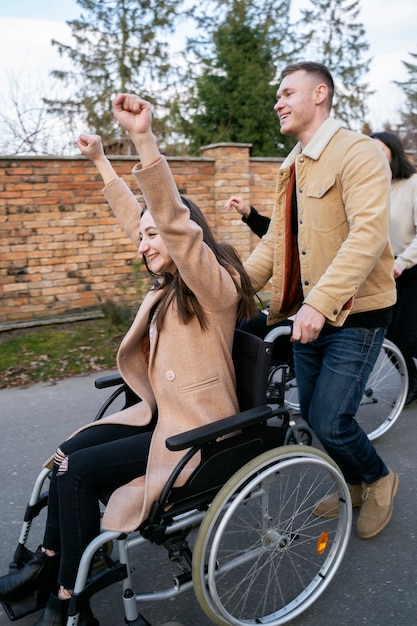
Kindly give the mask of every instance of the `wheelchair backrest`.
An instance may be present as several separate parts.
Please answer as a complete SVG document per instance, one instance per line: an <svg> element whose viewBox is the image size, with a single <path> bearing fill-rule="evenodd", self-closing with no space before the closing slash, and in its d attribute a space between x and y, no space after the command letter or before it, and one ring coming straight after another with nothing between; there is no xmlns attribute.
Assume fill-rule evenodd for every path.
<svg viewBox="0 0 417 626"><path fill-rule="evenodd" d="M235 330L232 356L235 370L237 395L240 411L244 411L251 408L265 404L268 379L268 374L271 362L271 358L273 345L254 335L238 329Z"/></svg>

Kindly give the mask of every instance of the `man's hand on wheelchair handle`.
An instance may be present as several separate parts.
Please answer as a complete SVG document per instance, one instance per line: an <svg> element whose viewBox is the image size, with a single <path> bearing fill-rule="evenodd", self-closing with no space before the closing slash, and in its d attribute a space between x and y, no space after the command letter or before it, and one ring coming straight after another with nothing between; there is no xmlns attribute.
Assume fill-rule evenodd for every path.
<svg viewBox="0 0 417 626"><path fill-rule="evenodd" d="M309 305L307 304L303 304L297 313L294 319L291 339L292 343L298 341L304 344L317 339L318 336L324 325L326 319L324 315Z"/></svg>

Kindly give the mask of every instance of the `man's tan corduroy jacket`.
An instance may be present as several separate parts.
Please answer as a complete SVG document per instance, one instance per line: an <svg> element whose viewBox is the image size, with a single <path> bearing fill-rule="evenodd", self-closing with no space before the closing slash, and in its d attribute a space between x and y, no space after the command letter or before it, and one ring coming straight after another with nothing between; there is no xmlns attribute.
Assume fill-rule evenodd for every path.
<svg viewBox="0 0 417 626"><path fill-rule="evenodd" d="M393 255L389 242L389 209L391 174L387 159L374 141L365 135L344 129L338 121L328 117L302 152L298 143L279 169L275 206L269 230L244 264L256 291L263 289L272 276L270 310L267 323L273 324L295 313L301 305L301 301L290 311L282 311L283 286L288 252L285 248L285 203L291 163L295 163L298 212L298 243L303 301L322 313L330 324L341 326L350 312L364 312L388 307L395 303L396 293L393 271Z"/></svg>

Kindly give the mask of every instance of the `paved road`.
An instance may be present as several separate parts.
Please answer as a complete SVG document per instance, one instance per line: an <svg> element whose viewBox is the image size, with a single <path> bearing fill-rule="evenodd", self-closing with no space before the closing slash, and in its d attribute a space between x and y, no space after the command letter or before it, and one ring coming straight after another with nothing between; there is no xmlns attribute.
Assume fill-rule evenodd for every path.
<svg viewBox="0 0 417 626"><path fill-rule="evenodd" d="M358 540L353 530L347 553L335 578L322 597L302 616L291 622L291 626L417 626L417 487L416 454L417 432L417 402L405 411L389 433L375 443L383 458L400 474L400 484L393 517L387 529L379 536L368 541ZM1 484L0 555L1 571L5 572L17 541L28 495L42 462L71 431L90 420L107 394L94 389L94 375L61 381L57 385L37 384L25 389L0 390L0 421L1 443L0 468ZM172 600L143 606L143 613L154 626L158 626L175 619L184 626L208 626L212 623L203 615L194 597L191 590ZM93 608L102 626L121 626L124 622L121 605L119 584L93 597ZM137 564L137 576L143 579L170 577L175 571L166 558L164 549L150 546L142 563ZM42 528L41 524L32 529L29 546L34 549L41 540ZM19 626L32 626L38 616L32 616L19 621ZM0 626L11 624L0 608Z"/></svg>

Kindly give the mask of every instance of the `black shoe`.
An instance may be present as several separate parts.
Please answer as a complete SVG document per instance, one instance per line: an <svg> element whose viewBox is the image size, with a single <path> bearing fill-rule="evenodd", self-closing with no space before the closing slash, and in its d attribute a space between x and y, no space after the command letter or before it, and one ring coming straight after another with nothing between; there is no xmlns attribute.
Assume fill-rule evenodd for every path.
<svg viewBox="0 0 417 626"><path fill-rule="evenodd" d="M51 594L47 604L43 613L33 626L66 626L70 599L61 601L57 596ZM79 614L78 626L99 626L99 621L95 618L89 606L88 609Z"/></svg>
<svg viewBox="0 0 417 626"><path fill-rule="evenodd" d="M48 557L39 547L33 556L22 568L12 572L0 578L0 601L5 601L22 598L36 590L46 590L50 589L57 584L58 571L59 567L59 556Z"/></svg>

